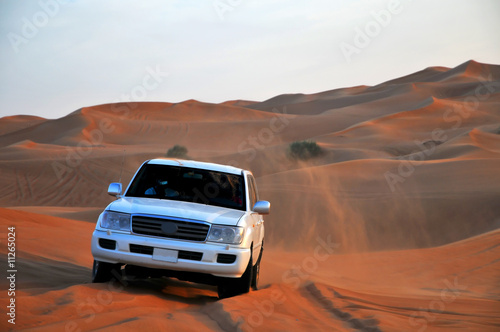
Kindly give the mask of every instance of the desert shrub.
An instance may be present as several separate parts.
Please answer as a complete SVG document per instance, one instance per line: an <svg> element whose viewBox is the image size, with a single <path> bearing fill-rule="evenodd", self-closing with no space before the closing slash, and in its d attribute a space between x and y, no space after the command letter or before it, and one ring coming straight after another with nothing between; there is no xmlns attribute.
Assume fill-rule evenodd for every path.
<svg viewBox="0 0 500 332"><path fill-rule="evenodd" d="M179 145L175 145L167 151L166 155L167 157L176 158L184 158L187 156L188 150L186 147Z"/></svg>
<svg viewBox="0 0 500 332"><path fill-rule="evenodd" d="M306 160L320 156L324 152L321 148L316 142L312 141L297 141L290 144L288 150L288 154L291 159L302 160Z"/></svg>

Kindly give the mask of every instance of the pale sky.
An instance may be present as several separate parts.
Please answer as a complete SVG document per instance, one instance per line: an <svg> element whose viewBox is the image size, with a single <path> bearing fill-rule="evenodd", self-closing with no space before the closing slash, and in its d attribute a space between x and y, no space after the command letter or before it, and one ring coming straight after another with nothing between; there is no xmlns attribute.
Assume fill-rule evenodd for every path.
<svg viewBox="0 0 500 332"><path fill-rule="evenodd" d="M454 67L470 59L487 63L500 64L500 1L496 0L302 0L151 0L145 1L109 0L0 0L0 115L30 114L50 118L59 118L81 107L126 100L178 102L189 99L216 103L236 99L262 101L283 93L312 93L358 85L373 85L432 66Z"/></svg>

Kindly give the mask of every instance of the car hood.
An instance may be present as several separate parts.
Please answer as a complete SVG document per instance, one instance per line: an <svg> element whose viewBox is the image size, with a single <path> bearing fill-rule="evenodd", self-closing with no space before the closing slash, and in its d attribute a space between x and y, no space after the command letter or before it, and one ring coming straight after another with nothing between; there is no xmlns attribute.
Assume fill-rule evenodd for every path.
<svg viewBox="0 0 500 332"><path fill-rule="evenodd" d="M236 226L238 222L245 212L226 208L201 204L178 201L170 200L164 200L148 198L123 197L109 204L107 210L132 214L146 214L159 216L174 217L202 221L217 224Z"/></svg>

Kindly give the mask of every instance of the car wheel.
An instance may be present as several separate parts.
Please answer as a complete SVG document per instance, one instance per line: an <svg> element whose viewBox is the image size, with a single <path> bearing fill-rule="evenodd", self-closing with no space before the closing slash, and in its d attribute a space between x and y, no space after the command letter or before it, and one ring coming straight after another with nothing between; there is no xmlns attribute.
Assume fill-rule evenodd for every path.
<svg viewBox="0 0 500 332"><path fill-rule="evenodd" d="M110 281L114 278L116 279L120 274L120 264L113 264L94 260L93 264L92 279L92 283L101 283Z"/></svg>
<svg viewBox="0 0 500 332"><path fill-rule="evenodd" d="M258 290L258 285L260 274L260 266L264 247L262 243L261 249L258 260L253 268L252 275L252 279L251 286L252 290Z"/></svg>
<svg viewBox="0 0 500 332"><path fill-rule="evenodd" d="M252 263L252 258L251 256L246 269L243 275L239 278L221 278L218 285L218 293L219 299L229 298L235 296L249 292L251 287L253 270Z"/></svg>

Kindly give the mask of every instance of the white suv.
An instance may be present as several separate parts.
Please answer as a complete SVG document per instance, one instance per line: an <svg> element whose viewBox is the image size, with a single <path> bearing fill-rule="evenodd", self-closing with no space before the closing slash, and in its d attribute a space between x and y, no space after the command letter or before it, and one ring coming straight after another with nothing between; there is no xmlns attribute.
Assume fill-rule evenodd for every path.
<svg viewBox="0 0 500 332"><path fill-rule="evenodd" d="M121 183L111 183L108 189L109 194L118 198L108 205L98 219L92 239L92 253L94 258L92 282L105 282L122 275L122 266L126 275L146 277L155 276L165 276L218 286L218 297L224 298L248 292L250 288L257 289L264 242L264 227L262 215L270 213L270 202L259 201L255 181L251 172L242 169L211 163L171 159L154 159L143 162L123 195Z"/></svg>

